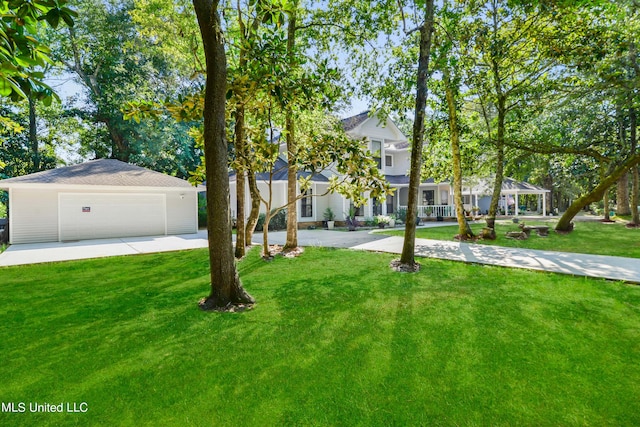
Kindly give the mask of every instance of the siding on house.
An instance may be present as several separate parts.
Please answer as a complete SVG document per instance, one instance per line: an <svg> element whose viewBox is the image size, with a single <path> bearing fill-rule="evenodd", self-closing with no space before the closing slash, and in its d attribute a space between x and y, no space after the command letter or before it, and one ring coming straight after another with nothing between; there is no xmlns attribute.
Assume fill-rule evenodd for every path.
<svg viewBox="0 0 640 427"><path fill-rule="evenodd" d="M193 192L171 192L166 194L167 230L168 235L196 233L198 228L197 204L198 206L197 193Z"/></svg>
<svg viewBox="0 0 640 427"><path fill-rule="evenodd" d="M109 238L156 235L166 235L166 199L164 194L158 193L133 193L110 192L92 193L87 192L77 193L70 193L60 192L59 197L59 216L60 220L59 237L61 241L72 240Z"/></svg>
<svg viewBox="0 0 640 427"><path fill-rule="evenodd" d="M71 188L67 187L59 190L47 188L30 189L24 188L13 188L10 192L10 238L12 244L17 244L68 240L155 235L170 235L196 233L198 229L197 216L197 193L192 191L140 188L132 188L125 190L82 188ZM102 216L94 223L83 221L90 216L95 220L97 216ZM86 218L82 214L82 207L90 208Z"/></svg>
<svg viewBox="0 0 640 427"><path fill-rule="evenodd" d="M39 242L51 242L58 241L58 193L40 189L17 189L10 192L9 211L10 240L12 244Z"/></svg>

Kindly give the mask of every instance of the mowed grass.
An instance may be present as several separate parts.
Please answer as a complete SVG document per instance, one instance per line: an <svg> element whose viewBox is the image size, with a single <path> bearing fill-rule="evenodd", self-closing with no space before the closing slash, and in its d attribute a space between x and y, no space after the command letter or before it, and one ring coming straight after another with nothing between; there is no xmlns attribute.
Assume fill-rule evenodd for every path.
<svg viewBox="0 0 640 427"><path fill-rule="evenodd" d="M479 240L475 243L512 247L567 252L640 258L640 229L632 229L626 228L624 223L603 223L595 221L576 222L574 230L568 234L557 234L554 230L558 220L536 221L522 221L527 225L549 225L549 237L539 237L534 230L526 241L506 238L506 231L520 231L519 224L504 220L496 222L496 231L497 237L496 241L484 240ZM457 225L417 229L415 237L439 240L453 240L458 231ZM485 221L480 221L470 225L476 235L480 234L485 225ZM388 230L385 234L404 236L404 230Z"/></svg>
<svg viewBox="0 0 640 427"><path fill-rule="evenodd" d="M554 425L640 426L640 287L615 282L433 260L421 260L422 270L418 274L394 273L387 267L393 256L354 251L308 248L301 258L263 262L255 249L239 266L245 286L258 301L255 310L238 314L202 313L195 302L208 292L207 252L200 250L0 269L2 297L0 304L0 402L27 402L27 413L0 413L0 425L263 426L298 425L354 426L427 425ZM87 402L87 413L28 413L28 403Z"/></svg>

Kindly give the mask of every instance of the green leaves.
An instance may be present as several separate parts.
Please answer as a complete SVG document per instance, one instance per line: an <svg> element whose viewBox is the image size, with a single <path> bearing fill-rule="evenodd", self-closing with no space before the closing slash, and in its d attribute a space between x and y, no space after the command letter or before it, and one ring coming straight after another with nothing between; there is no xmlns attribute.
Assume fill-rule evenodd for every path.
<svg viewBox="0 0 640 427"><path fill-rule="evenodd" d="M60 19L71 26L76 13L66 6L67 0L50 0L46 1L30 0L13 0L0 2L0 12L2 16L0 23L0 97L23 98L37 86L45 91L51 89L39 81L40 75L33 70L37 67L42 67L53 62L49 57L50 51L47 47L41 44L36 37L38 29L38 23L44 20L54 28L58 27ZM53 98L50 94L42 98L45 102L50 103Z"/></svg>

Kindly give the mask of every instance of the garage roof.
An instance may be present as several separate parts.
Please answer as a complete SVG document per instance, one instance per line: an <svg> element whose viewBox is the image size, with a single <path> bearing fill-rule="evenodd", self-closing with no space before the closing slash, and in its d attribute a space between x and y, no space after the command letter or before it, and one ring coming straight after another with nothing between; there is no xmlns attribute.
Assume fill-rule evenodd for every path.
<svg viewBox="0 0 640 427"><path fill-rule="evenodd" d="M75 165L53 169L4 180L0 180L0 188L8 188L14 185L29 184L83 185L90 186L150 187L181 188L197 189L191 184L185 180L113 159L99 159Z"/></svg>

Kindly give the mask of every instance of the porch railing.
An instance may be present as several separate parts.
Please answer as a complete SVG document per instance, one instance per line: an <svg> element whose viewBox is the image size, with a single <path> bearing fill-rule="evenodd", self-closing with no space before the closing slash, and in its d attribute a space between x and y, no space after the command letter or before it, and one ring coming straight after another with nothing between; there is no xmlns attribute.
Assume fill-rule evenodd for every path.
<svg viewBox="0 0 640 427"><path fill-rule="evenodd" d="M418 210L417 215L422 218L427 217L455 217L455 210L453 205L425 205L423 206L418 206ZM408 206L400 206L400 209L406 209Z"/></svg>

